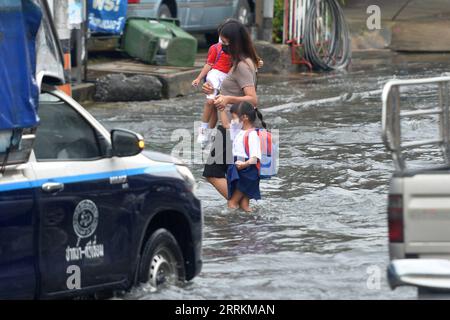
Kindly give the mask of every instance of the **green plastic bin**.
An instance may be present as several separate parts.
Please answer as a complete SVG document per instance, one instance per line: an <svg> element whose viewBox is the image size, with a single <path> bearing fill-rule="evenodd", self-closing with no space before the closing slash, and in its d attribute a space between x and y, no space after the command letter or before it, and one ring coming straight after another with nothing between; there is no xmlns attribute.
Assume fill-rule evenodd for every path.
<svg viewBox="0 0 450 320"><path fill-rule="evenodd" d="M156 53L158 49L158 41L156 28L146 20L142 19L128 19L122 39L121 48L131 56L150 64L154 62Z"/></svg>
<svg viewBox="0 0 450 320"><path fill-rule="evenodd" d="M160 64L183 67L189 67L194 65L197 51L197 40L178 26L179 22L174 19L158 19L136 18L132 18L127 21L122 43L122 48L131 56L151 64Z"/></svg>

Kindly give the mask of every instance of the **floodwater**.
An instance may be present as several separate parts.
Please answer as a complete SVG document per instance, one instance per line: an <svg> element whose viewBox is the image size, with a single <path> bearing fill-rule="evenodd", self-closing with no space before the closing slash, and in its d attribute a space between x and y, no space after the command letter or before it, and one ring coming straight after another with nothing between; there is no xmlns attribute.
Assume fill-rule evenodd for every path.
<svg viewBox="0 0 450 320"><path fill-rule="evenodd" d="M225 211L226 201L201 177L202 165L190 165L199 184L198 197L202 200L204 211L203 269L200 275L183 288L172 287L154 294L145 285L125 295L125 299L415 299L417 293L413 288L389 289L385 276L388 260L386 211L388 182L393 169L393 164L381 141L381 88L386 81L394 76L401 78L435 76L449 70L450 56L441 54L425 55L402 55L378 51L357 53L349 72L312 75L304 74L289 78L270 78L262 75L258 91L263 114L270 126L280 131L280 170L277 178L262 182L263 200L253 204L256 212L249 214ZM155 102L96 104L88 109L108 128L121 127L139 132L144 135L149 149L169 153L179 141L170 141L175 129L188 129L193 133L193 121L199 121L204 97L199 95ZM426 126L417 130L428 131Z"/></svg>

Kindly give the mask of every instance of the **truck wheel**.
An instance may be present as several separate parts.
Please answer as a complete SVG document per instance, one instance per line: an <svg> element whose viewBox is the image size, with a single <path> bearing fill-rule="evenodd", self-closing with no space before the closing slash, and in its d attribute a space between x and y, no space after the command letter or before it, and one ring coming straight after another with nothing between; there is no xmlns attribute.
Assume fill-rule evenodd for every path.
<svg viewBox="0 0 450 320"><path fill-rule="evenodd" d="M251 22L251 11L249 6L247 0L240 0L239 3L236 13L236 17L235 18L245 25L248 26Z"/></svg>
<svg viewBox="0 0 450 320"><path fill-rule="evenodd" d="M154 232L147 241L142 256L140 265L139 278L140 282L149 282L151 286L157 289L166 284L174 284L185 280L185 272L183 255L176 240L172 234L165 229L161 228Z"/></svg>
<svg viewBox="0 0 450 320"><path fill-rule="evenodd" d="M158 17L161 18L173 18L172 14L169 7L165 4L161 4L161 5L158 11Z"/></svg>

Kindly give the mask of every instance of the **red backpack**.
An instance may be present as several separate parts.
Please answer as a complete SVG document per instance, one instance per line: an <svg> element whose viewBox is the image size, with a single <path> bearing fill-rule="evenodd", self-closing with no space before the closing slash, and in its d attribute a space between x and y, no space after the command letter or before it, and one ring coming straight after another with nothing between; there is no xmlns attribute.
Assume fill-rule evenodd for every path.
<svg viewBox="0 0 450 320"><path fill-rule="evenodd" d="M278 170L277 162L278 154L278 150L276 144L273 143L272 134L265 129L254 128L246 131L244 135L244 146L247 157L250 157L249 152L249 135L252 131L256 131L260 140L261 156L261 160L258 159L256 166L261 179L269 179L273 176L277 174Z"/></svg>

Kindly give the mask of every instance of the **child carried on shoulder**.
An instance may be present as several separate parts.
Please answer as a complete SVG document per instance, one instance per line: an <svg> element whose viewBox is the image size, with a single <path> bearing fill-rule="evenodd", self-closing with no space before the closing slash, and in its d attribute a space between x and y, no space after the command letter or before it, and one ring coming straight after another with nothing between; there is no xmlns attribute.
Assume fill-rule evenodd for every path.
<svg viewBox="0 0 450 320"><path fill-rule="evenodd" d="M201 144L204 149L209 141L209 134L210 130L208 130L209 123L212 113L215 112L214 104L214 100L219 93L222 83L227 76L232 66L232 58L227 49L224 50L223 46L220 40L217 44L212 45L209 49L208 53L207 62L196 79L192 83L193 86L197 87L202 79L211 84L214 89L213 93L206 96L206 101L204 107L201 121L202 121L199 131L197 142Z"/></svg>

